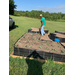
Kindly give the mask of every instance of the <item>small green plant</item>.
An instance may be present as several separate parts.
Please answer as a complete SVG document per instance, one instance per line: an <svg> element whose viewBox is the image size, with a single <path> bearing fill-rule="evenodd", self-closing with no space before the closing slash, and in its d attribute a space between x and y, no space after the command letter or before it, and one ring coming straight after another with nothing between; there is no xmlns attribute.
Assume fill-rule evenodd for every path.
<svg viewBox="0 0 75 75"><path fill-rule="evenodd" d="M61 48L63 47L59 46L57 47Z"/></svg>
<svg viewBox="0 0 75 75"><path fill-rule="evenodd" d="M25 36L22 37L25 38Z"/></svg>
<svg viewBox="0 0 75 75"><path fill-rule="evenodd" d="M39 48L42 48L40 45Z"/></svg>
<svg viewBox="0 0 75 75"><path fill-rule="evenodd" d="M49 43L46 44L49 45Z"/></svg>
<svg viewBox="0 0 75 75"><path fill-rule="evenodd" d="M29 47L32 48L32 46Z"/></svg>
<svg viewBox="0 0 75 75"><path fill-rule="evenodd" d="M57 50L53 48L52 51L56 51Z"/></svg>
<svg viewBox="0 0 75 75"><path fill-rule="evenodd" d="M35 38L38 39L38 36Z"/></svg>
<svg viewBox="0 0 75 75"><path fill-rule="evenodd" d="M16 43L15 47L19 46L17 45Z"/></svg>
<svg viewBox="0 0 75 75"><path fill-rule="evenodd" d="M48 41L45 42L48 43Z"/></svg>
<svg viewBox="0 0 75 75"><path fill-rule="evenodd" d="M29 39L27 39L27 44L29 41Z"/></svg>
<svg viewBox="0 0 75 75"><path fill-rule="evenodd" d="M34 42L33 42L34 44L36 43Z"/></svg>
<svg viewBox="0 0 75 75"><path fill-rule="evenodd" d="M50 42L53 43L53 42L54 41Z"/></svg>
<svg viewBox="0 0 75 75"><path fill-rule="evenodd" d="M25 49L27 46L28 45L25 45Z"/></svg>
<svg viewBox="0 0 75 75"><path fill-rule="evenodd" d="M61 50L61 53L65 53L65 51Z"/></svg>
<svg viewBox="0 0 75 75"><path fill-rule="evenodd" d="M18 43L20 42L19 40Z"/></svg>
<svg viewBox="0 0 75 75"><path fill-rule="evenodd" d="M31 39L34 40L34 38Z"/></svg>
<svg viewBox="0 0 75 75"><path fill-rule="evenodd" d="M22 36L21 39L23 38Z"/></svg>
<svg viewBox="0 0 75 75"><path fill-rule="evenodd" d="M46 48L47 50L51 50L47 47Z"/></svg>
<svg viewBox="0 0 75 75"><path fill-rule="evenodd" d="M37 41L40 42L40 40Z"/></svg>
<svg viewBox="0 0 75 75"><path fill-rule="evenodd" d="M29 29L32 30L31 26Z"/></svg>
<svg viewBox="0 0 75 75"><path fill-rule="evenodd" d="M42 44L43 46L43 43Z"/></svg>
<svg viewBox="0 0 75 75"><path fill-rule="evenodd" d="M53 47L52 43L51 46Z"/></svg>
<svg viewBox="0 0 75 75"><path fill-rule="evenodd" d="M30 35L33 36L33 33Z"/></svg>

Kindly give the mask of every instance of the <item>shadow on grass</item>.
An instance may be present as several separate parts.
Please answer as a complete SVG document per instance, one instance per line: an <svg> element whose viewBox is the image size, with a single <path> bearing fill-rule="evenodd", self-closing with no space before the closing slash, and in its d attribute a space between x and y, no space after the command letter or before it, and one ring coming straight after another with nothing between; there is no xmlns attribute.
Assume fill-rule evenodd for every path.
<svg viewBox="0 0 75 75"><path fill-rule="evenodd" d="M10 27L9 30L10 31L18 27L18 25L14 25L14 28Z"/></svg>
<svg viewBox="0 0 75 75"><path fill-rule="evenodd" d="M26 62L28 65L28 70L27 75L43 75L42 66L45 62L46 61L42 62L41 62L34 60L35 58L36 60L39 56L40 59L44 59L35 51L33 52L28 56L27 57ZM33 56L34 59L33 60L30 60L29 57L30 57Z"/></svg>
<svg viewBox="0 0 75 75"><path fill-rule="evenodd" d="M41 63L41 62L35 60L31 60L27 58L26 61L26 62L28 66L28 68L27 75L43 75L42 66L45 62Z"/></svg>

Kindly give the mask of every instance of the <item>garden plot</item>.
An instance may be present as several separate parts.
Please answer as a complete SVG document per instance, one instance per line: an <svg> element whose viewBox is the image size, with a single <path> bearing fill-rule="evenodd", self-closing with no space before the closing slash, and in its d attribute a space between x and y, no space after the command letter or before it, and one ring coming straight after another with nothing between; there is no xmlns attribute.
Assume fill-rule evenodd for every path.
<svg viewBox="0 0 75 75"><path fill-rule="evenodd" d="M41 41L41 39L40 41L41 35L37 33L26 33L15 43L14 50L14 54L16 55L20 55L28 57L32 57L30 56L37 58L45 59L53 57L51 58L54 59L56 61L60 61L65 62L65 49L64 48L60 43L52 41L47 41L49 40L45 41Z"/></svg>

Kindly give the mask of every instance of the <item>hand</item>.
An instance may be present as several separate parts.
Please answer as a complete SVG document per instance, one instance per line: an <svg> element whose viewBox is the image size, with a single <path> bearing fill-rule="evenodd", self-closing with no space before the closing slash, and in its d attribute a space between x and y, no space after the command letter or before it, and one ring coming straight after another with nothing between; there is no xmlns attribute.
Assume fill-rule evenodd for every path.
<svg viewBox="0 0 75 75"><path fill-rule="evenodd" d="M40 28L41 30L41 27Z"/></svg>

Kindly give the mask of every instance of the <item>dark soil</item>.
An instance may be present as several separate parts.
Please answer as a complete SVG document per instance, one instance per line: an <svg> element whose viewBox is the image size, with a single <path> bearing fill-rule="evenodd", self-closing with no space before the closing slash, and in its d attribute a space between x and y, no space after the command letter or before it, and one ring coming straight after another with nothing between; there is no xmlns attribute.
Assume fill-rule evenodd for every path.
<svg viewBox="0 0 75 75"><path fill-rule="evenodd" d="M52 41L43 41L39 40L41 36L41 35L37 33L38 34L34 33L27 33L25 34L16 42L15 46L20 48L31 49L35 49L47 52L54 53L58 54L65 55L65 49L64 48L60 43Z"/></svg>

